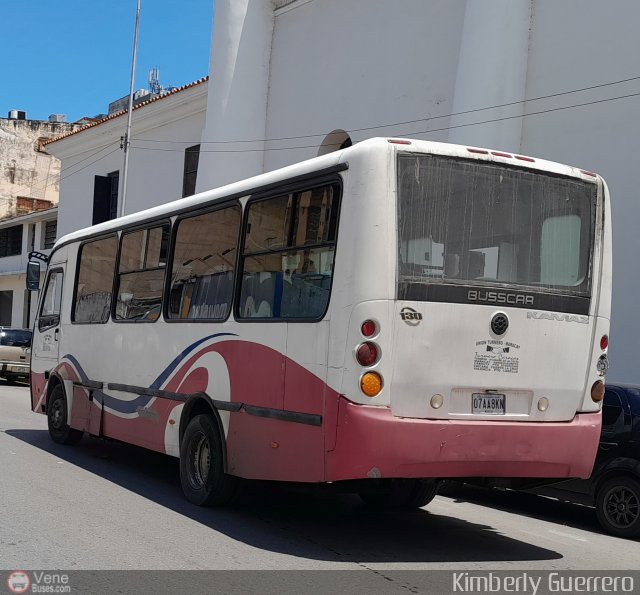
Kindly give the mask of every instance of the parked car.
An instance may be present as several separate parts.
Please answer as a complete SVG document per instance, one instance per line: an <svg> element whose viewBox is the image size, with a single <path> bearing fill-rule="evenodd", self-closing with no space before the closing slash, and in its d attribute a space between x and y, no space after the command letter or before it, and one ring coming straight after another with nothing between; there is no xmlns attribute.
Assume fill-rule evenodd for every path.
<svg viewBox="0 0 640 595"><path fill-rule="evenodd" d="M30 359L31 351L32 331L27 329L5 328L0 326L0 376L10 382L20 379L28 380L30 373Z"/></svg>
<svg viewBox="0 0 640 595"><path fill-rule="evenodd" d="M535 486L514 481L467 479L463 483L485 487L492 486L503 487L556 498L560 500L593 506L599 523L606 532L620 537L633 538L640 537L640 386L607 383L603 406L602 428L599 448L591 477L586 480L575 479ZM460 494L460 482L448 480L441 487L438 493L453 496Z"/></svg>
<svg viewBox="0 0 640 595"><path fill-rule="evenodd" d="M640 386L608 383L605 393L600 444L592 475L589 480L571 480L550 485L535 491L568 500L584 502L585 498L588 504L595 505L596 514L599 522L605 531L618 536L631 538L640 536Z"/></svg>

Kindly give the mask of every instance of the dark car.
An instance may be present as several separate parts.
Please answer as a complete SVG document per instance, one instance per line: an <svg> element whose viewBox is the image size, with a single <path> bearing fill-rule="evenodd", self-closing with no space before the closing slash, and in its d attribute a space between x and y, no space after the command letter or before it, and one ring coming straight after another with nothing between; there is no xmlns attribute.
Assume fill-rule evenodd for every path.
<svg viewBox="0 0 640 595"><path fill-rule="evenodd" d="M603 407L602 430L599 448L591 478L587 480L570 480L549 485L534 491L566 500L595 505L598 521L606 532L619 536L631 538L640 536L640 386L607 383Z"/></svg>
<svg viewBox="0 0 640 595"><path fill-rule="evenodd" d="M640 536L640 386L607 383L603 407L602 428L599 448L591 477L586 480L575 479L535 485L529 480L502 480L471 478L460 481L448 480L441 485L439 493L455 497L460 496L462 484L484 487L499 487L553 497L560 500L593 506L600 524L606 532L622 537L635 538Z"/></svg>
<svg viewBox="0 0 640 595"><path fill-rule="evenodd" d="M32 331L28 329L21 329L0 327L0 377L4 378L8 381L13 381L19 379L28 380L30 373L30 358L32 335Z"/></svg>

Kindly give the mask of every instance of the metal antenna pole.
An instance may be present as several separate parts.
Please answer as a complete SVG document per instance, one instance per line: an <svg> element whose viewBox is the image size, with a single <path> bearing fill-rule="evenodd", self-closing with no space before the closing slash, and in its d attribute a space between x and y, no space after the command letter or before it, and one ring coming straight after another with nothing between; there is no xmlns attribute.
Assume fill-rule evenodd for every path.
<svg viewBox="0 0 640 595"><path fill-rule="evenodd" d="M128 105L127 124L126 132L123 141L124 159L122 197L120 213L120 217L125 214L125 210L127 187L127 182L129 155L132 114L135 79L135 74L137 50L141 0L137 0L137 6L135 26L132 62L129 99Z"/></svg>

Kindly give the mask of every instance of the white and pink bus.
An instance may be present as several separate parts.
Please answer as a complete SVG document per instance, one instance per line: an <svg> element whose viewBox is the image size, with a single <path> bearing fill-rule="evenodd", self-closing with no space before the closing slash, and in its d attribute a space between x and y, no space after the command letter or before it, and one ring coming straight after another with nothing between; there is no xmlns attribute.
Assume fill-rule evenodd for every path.
<svg viewBox="0 0 640 595"><path fill-rule="evenodd" d="M197 504L223 505L234 498L240 478L312 483L338 482L374 505L404 507L424 506L435 494L438 479L451 477L522 478L589 477L598 445L607 360L611 283L611 222L608 188L597 174L534 158L490 150L403 139L373 139L324 156L85 229L60 238L51 253L35 325L32 353L31 395L33 411L45 414L53 441L76 444L84 434L115 439L180 458L181 481L186 498ZM28 273L35 288L39 263L33 260Z"/></svg>

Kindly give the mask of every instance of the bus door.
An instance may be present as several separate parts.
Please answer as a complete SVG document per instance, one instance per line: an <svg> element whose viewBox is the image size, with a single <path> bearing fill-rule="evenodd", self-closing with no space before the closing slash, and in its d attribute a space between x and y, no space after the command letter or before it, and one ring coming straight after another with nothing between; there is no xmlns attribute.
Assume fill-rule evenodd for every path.
<svg viewBox="0 0 640 595"><path fill-rule="evenodd" d="M65 263L59 263L54 265L49 269L44 288L44 293L40 305L32 339L32 362L31 366L32 408L36 407L42 395L49 373L57 365L59 356L60 330L60 317L63 285L65 269Z"/></svg>

